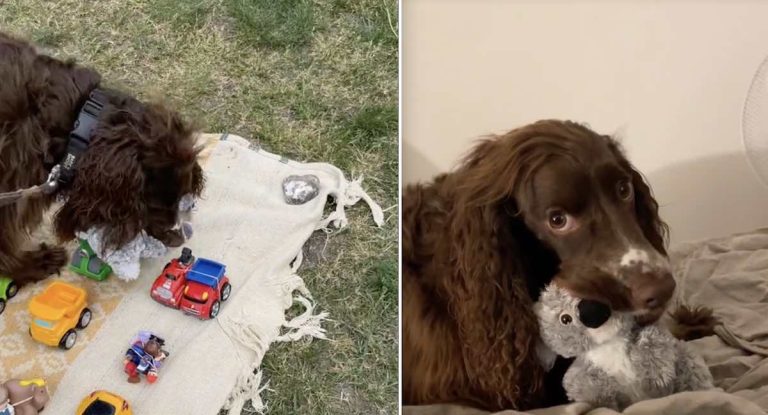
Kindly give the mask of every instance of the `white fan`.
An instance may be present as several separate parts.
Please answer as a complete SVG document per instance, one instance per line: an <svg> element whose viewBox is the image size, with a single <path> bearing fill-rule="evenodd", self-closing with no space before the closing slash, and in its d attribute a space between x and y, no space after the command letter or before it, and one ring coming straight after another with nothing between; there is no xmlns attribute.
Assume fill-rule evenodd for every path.
<svg viewBox="0 0 768 415"><path fill-rule="evenodd" d="M768 186L768 57L761 64L753 79L746 98L742 118L742 137L748 159L750 164L763 183Z"/></svg>

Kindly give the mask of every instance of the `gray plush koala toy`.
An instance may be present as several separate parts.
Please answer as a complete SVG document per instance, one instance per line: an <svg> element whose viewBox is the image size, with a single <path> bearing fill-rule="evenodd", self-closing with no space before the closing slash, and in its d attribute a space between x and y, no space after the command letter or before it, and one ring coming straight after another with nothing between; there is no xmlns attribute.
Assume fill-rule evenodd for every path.
<svg viewBox="0 0 768 415"><path fill-rule="evenodd" d="M685 343L674 338L669 332L655 324L641 326L637 324L633 315L625 312L612 312L608 306L599 302L576 298L554 283L550 283L542 293L534 308L540 325L540 332L543 342L549 349L562 356L576 358L564 376L563 385L570 399L579 402L587 402L596 407L606 407L621 411L638 401L666 396L677 392L707 389L713 387L711 374L702 359L687 347Z"/></svg>

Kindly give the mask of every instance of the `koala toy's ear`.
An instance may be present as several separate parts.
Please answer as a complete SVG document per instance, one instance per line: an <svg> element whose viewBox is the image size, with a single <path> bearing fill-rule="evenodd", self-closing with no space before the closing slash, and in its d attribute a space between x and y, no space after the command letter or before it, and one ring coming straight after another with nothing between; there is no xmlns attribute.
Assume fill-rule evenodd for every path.
<svg viewBox="0 0 768 415"><path fill-rule="evenodd" d="M604 324L611 316L611 310L609 306L603 303L591 300L581 300L578 305L579 317L580 321L588 328L597 328Z"/></svg>

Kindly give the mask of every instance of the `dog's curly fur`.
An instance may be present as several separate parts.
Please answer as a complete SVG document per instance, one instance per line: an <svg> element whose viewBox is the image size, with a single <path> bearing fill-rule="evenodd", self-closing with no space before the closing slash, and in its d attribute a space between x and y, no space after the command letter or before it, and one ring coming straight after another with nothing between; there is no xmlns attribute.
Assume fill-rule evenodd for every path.
<svg viewBox="0 0 768 415"><path fill-rule="evenodd" d="M404 190L402 242L403 264L403 400L406 405L445 402L463 403L489 410L533 408L549 401L545 391L546 377L535 356L539 328L531 307L539 290L557 273L561 258L523 220L520 200L515 200L519 189L529 186L537 169L551 160L555 150L576 156L573 149L580 148L591 155L590 146L597 146L628 174L635 191L633 220L639 236L664 256L667 227L658 217L658 206L642 177L623 156L618 146L610 137L601 136L578 124L551 120L539 122L481 142L454 172L438 176L431 184L410 185ZM570 281L575 292L587 291L592 296L600 293L600 282ZM627 299L607 298L610 304L629 304ZM620 295L621 290L606 290L605 296Z"/></svg>
<svg viewBox="0 0 768 415"><path fill-rule="evenodd" d="M181 243L179 234L171 229L176 225L179 199L187 192L199 196L204 185L203 172L197 161L194 130L176 113L159 104L145 104L121 92L102 88L108 101L93 133L90 147L77 163L73 183L62 191L66 201L54 217L55 232L61 241L72 240L76 232L99 226L106 227L106 244L116 247L130 240L143 230L168 244L175 245ZM0 192L7 192L40 184L45 180L51 168L64 157L69 135L80 109L91 91L100 86L101 78L97 71L38 53L30 43L0 32L0 177ZM66 263L66 252L60 247L40 246L38 250L24 251L20 248L31 232L41 224L45 212L54 201L54 196L44 196L22 204L0 207L0 274L7 275L20 284L40 280L57 271Z"/></svg>

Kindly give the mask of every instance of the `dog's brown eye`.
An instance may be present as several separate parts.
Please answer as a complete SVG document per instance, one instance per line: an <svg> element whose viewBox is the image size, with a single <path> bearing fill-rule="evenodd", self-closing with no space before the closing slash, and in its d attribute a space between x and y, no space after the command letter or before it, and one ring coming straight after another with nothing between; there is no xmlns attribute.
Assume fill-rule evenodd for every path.
<svg viewBox="0 0 768 415"><path fill-rule="evenodd" d="M565 212L561 210L556 210L549 213L549 226L553 229L561 229L565 227L568 221L567 216Z"/></svg>
<svg viewBox="0 0 768 415"><path fill-rule="evenodd" d="M628 200L633 196L633 191L632 184L627 180L622 180L617 183L616 189L617 193L620 199L624 200Z"/></svg>
<svg viewBox="0 0 768 415"><path fill-rule="evenodd" d="M563 236L569 234L579 228L579 224L578 219L561 208L555 207L547 210L546 215L546 225L552 233L558 236Z"/></svg>
<svg viewBox="0 0 768 415"><path fill-rule="evenodd" d="M569 314L565 314L565 313L560 315L560 321L563 325L567 325L571 324L572 320L572 318Z"/></svg>

